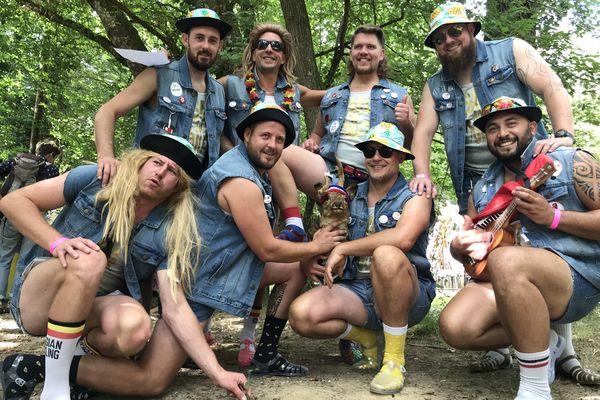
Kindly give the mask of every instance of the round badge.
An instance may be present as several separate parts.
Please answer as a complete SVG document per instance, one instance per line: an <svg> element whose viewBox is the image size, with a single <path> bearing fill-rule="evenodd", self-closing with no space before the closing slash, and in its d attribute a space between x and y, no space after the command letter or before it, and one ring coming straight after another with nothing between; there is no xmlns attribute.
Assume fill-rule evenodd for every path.
<svg viewBox="0 0 600 400"><path fill-rule="evenodd" d="M301 108L301 103L300 102L296 102L296 108L301 109L302 107Z"/></svg>
<svg viewBox="0 0 600 400"><path fill-rule="evenodd" d="M392 92L391 91L389 88L385 88L384 87L383 92L388 93Z"/></svg>
<svg viewBox="0 0 600 400"><path fill-rule="evenodd" d="M185 102L185 98L184 96L180 96L179 99L178 98L180 104L184 104Z"/></svg>
<svg viewBox="0 0 600 400"><path fill-rule="evenodd" d="M396 221L398 221L399 220L401 215L400 212L396 211L392 214L392 218Z"/></svg>
<svg viewBox="0 0 600 400"><path fill-rule="evenodd" d="M339 127L340 126L339 121L336 120L332 122L329 129L330 132L333 133L337 131Z"/></svg>
<svg viewBox="0 0 600 400"><path fill-rule="evenodd" d="M182 95L183 93L181 85L177 82L172 82L170 86L170 90L172 95L178 97Z"/></svg>
<svg viewBox="0 0 600 400"><path fill-rule="evenodd" d="M448 92L444 92L442 95L442 97L444 100L448 100L450 98L450 94Z"/></svg>
<svg viewBox="0 0 600 400"><path fill-rule="evenodd" d="M485 186L483 186L481 190L483 192L481 193L486 193L487 191L487 187Z"/></svg>
<svg viewBox="0 0 600 400"><path fill-rule="evenodd" d="M391 97L395 99L398 98L398 94L396 92L392 92L391 95Z"/></svg>
<svg viewBox="0 0 600 400"><path fill-rule="evenodd" d="M557 160L554 161L554 166L556 170L553 175L554 177L559 176L562 171L562 164Z"/></svg>
<svg viewBox="0 0 600 400"><path fill-rule="evenodd" d="M272 199L270 195L266 194L264 196L264 203L266 204L270 204L272 201Z"/></svg>
<svg viewBox="0 0 600 400"><path fill-rule="evenodd" d="M382 94L380 95L381 99L385 99L388 97L384 94Z"/></svg>
<svg viewBox="0 0 600 400"><path fill-rule="evenodd" d="M498 66L497 64L493 64L491 67L491 71L494 72L496 72L498 70Z"/></svg>
<svg viewBox="0 0 600 400"><path fill-rule="evenodd" d="M388 218L386 215L381 215L379 218L379 222L383 224L387 223L389 219Z"/></svg>
<svg viewBox="0 0 600 400"><path fill-rule="evenodd" d="M165 103L171 103L171 99L167 96L165 96L162 98Z"/></svg>
<svg viewBox="0 0 600 400"><path fill-rule="evenodd" d="M230 101L228 104L230 108L232 108L236 106L237 105L236 101Z"/></svg>
<svg viewBox="0 0 600 400"><path fill-rule="evenodd" d="M452 102L448 102L447 104L447 108L451 108L453 105L453 103Z"/></svg>

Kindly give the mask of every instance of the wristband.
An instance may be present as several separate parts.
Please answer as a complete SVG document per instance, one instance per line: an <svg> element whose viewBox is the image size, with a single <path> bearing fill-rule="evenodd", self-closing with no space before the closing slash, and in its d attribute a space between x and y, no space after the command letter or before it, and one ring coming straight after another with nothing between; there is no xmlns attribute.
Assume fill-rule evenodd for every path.
<svg viewBox="0 0 600 400"><path fill-rule="evenodd" d="M53 254L57 247L63 242L67 240L69 240L69 238L65 237L59 237L50 244L49 248L49 252L52 254Z"/></svg>
<svg viewBox="0 0 600 400"><path fill-rule="evenodd" d="M561 214L560 210L556 208L554 210L554 217L549 227L549 229L554 230L556 230L560 222Z"/></svg>
<svg viewBox="0 0 600 400"><path fill-rule="evenodd" d="M424 173L415 175L415 178L425 178L429 180L431 180L429 175L427 174L422 174Z"/></svg>

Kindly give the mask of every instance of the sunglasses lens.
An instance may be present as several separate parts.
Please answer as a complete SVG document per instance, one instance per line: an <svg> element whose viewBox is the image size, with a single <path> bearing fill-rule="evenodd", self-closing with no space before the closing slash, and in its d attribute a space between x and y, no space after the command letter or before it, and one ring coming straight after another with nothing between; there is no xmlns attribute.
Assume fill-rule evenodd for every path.
<svg viewBox="0 0 600 400"><path fill-rule="evenodd" d="M443 44L446 40L446 34L452 38L456 38L460 36L461 35L464 28L464 25L454 25L456 26L452 26L447 30L447 34L446 32L440 32L436 34L432 37L432 40L435 45L439 45Z"/></svg>
<svg viewBox="0 0 600 400"><path fill-rule="evenodd" d="M375 155L376 149L372 147L368 147L363 150L363 153L366 158L371 158Z"/></svg>
<svg viewBox="0 0 600 400"><path fill-rule="evenodd" d="M277 41L271 41L270 43L273 50L279 52L283 50L283 45L281 42Z"/></svg>
<svg viewBox="0 0 600 400"><path fill-rule="evenodd" d="M273 40L271 41L263 39L259 39L257 42L256 48L262 50L266 49L270 44L272 49L273 50L278 52L283 51L283 43L278 41Z"/></svg>
<svg viewBox="0 0 600 400"><path fill-rule="evenodd" d="M459 25L449 28L447 32L448 34L448 35L454 38L459 37L462 33L464 26L460 25Z"/></svg>
<svg viewBox="0 0 600 400"><path fill-rule="evenodd" d="M386 158L390 158L392 155L392 149L386 147L382 147L378 149L378 151L381 157Z"/></svg>

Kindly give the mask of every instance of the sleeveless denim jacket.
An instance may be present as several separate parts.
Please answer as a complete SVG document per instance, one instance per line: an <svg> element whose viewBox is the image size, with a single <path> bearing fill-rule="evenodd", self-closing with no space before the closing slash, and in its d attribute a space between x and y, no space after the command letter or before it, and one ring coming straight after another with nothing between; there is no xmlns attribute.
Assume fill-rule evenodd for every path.
<svg viewBox="0 0 600 400"><path fill-rule="evenodd" d="M98 244L102 237L105 221L102 212L103 203L95 203L96 196L102 187L96 176L97 165L88 165L75 168L70 171L65 183L64 192L66 203L52 225L57 230L64 236L69 238L84 237ZM168 208L164 202L154 208L148 217L143 221L135 226L130 238L124 272L125 280L130 296L138 301L142 301L139 282L151 277L156 270L167 269L167 251L165 246L166 226L169 217ZM51 257L50 252L34 244L23 256L27 264L37 257ZM22 278L22 274L14 286L20 290ZM14 292L12 296L18 296L20 292Z"/></svg>
<svg viewBox="0 0 600 400"><path fill-rule="evenodd" d="M398 177L391 190L380 200L375 204L374 217L375 233L387 229L394 228L401 216L406 203L417 194L410 191L403 175L399 173ZM357 195L350 204L349 241L365 237L368 221L368 180L358 185ZM426 253L429 229L434 225L434 213L432 207L429 226L418 238L413 247L405 254L416 268L419 280L431 282L432 293L428 293L433 300L435 296L435 282L430 270L431 266L427 258ZM343 277L345 279L356 279L358 274L356 263L359 257L348 257Z"/></svg>
<svg viewBox="0 0 600 400"><path fill-rule="evenodd" d="M428 85L434 101L435 107L444 135L444 143L452 180L460 209L464 212L467 208L468 194L468 187L464 184L465 174L465 148L466 120L465 101L463 93L459 85L441 70L428 79ZM530 89L518 79L516 65L513 52L513 44L514 38L508 38L501 40L484 42L476 39L476 63L473 68L471 79L481 108L502 96L524 99L528 105L535 105L534 96ZM538 126L537 138L545 138L549 135L541 122Z"/></svg>
<svg viewBox="0 0 600 400"><path fill-rule="evenodd" d="M321 101L320 110L325 132L320 144L320 155L327 161L335 166L336 158L336 153L341 131L346 117L350 95L350 86L351 80L332 88L328 90ZM395 124L400 128L396 120L394 110L397 104L401 102L404 97L408 93L405 88L389 81L387 79L381 78L378 83L371 89L370 118L370 128L382 122L389 122ZM359 168L364 169L364 166L354 166Z"/></svg>
<svg viewBox="0 0 600 400"><path fill-rule="evenodd" d="M243 178L254 182L260 190L264 198L265 211L272 227L275 217L271 197L272 191L271 186L266 176L260 176L258 171L248 156L245 146L242 144L225 153L214 165L205 172L199 182L198 204L196 214L202 241L200 260L196 269L195 281L192 289L191 300L234 315L245 316L249 314L263 273L264 264L253 252L244 239L232 216L221 209L217 201L217 195L220 185L229 178Z"/></svg>
<svg viewBox="0 0 600 400"><path fill-rule="evenodd" d="M249 115L251 109L254 105L250 99L245 84L245 76L240 77L236 75L228 75L227 80L226 98L227 102L226 110L227 116L226 128L228 137L235 146L242 142L237 135L235 129L244 118ZM300 89L296 83L292 84L294 90L294 95L291 107L288 113L294 125L296 133L294 144L298 144L300 139L300 115L302 108L300 101ZM275 102L279 105L283 104L284 96L284 90L288 83L281 72L278 76L275 88ZM264 101L265 96L265 92L260 86L260 79L255 69L253 69L257 94L259 95L260 101Z"/></svg>
<svg viewBox="0 0 600 400"><path fill-rule="evenodd" d="M551 230L548 227L536 224L522 214L517 217L521 222L525 236L530 240L532 246L547 249L557 254L596 288L600 289L600 241L586 239L563 232L559 229ZM576 192L573 174L573 159L575 151L583 151L575 148L561 147L547 155L559 166L560 173L547 180L545 184L538 188L537 192L544 196L550 204L564 210L582 212L589 211L581 201ZM474 202L477 212L484 209L504 182L504 165L496 160L484 174L481 180L477 183L473 192ZM522 168L523 172L531 161L536 140L534 138L521 157L522 161Z"/></svg>
<svg viewBox="0 0 600 400"><path fill-rule="evenodd" d="M169 132L177 136L189 139L197 98L197 93L192 84L188 68L187 58L185 56L177 61L156 67L157 77L157 94L158 106L153 110L143 104L139 106L135 143L139 145L141 139L148 134ZM220 137L223 131L226 118L224 88L207 73L206 81L205 119L208 138L208 166L212 165L219 157L220 149Z"/></svg>

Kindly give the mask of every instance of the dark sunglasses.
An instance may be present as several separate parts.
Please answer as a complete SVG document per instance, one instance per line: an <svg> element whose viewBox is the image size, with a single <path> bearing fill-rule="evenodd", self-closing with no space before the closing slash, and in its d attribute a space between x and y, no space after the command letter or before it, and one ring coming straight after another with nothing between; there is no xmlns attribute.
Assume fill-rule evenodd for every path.
<svg viewBox="0 0 600 400"><path fill-rule="evenodd" d="M432 41L436 46L443 44L446 40L446 35L451 36L449 37L455 38L459 37L462 33L466 25L454 25L448 28L446 32L441 32L435 33L432 37Z"/></svg>
<svg viewBox="0 0 600 400"><path fill-rule="evenodd" d="M366 158L370 158L374 157L376 152L378 152L381 157L386 159L391 157L393 153L393 149L386 147L381 147L377 148L368 146L370 147L365 147L362 151L365 157Z"/></svg>
<svg viewBox="0 0 600 400"><path fill-rule="evenodd" d="M265 50L270 44L273 51L280 52L284 51L284 45L281 41L271 40L259 39L256 43L255 49Z"/></svg>

